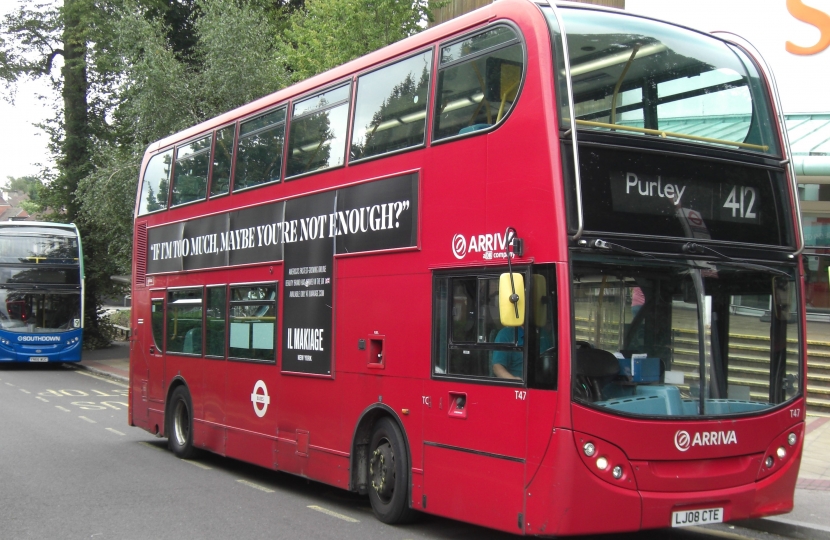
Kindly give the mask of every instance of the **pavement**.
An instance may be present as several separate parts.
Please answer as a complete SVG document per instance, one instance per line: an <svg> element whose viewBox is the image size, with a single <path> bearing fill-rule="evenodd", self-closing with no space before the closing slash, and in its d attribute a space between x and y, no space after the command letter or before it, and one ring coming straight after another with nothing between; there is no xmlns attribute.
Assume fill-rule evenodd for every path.
<svg viewBox="0 0 830 540"><path fill-rule="evenodd" d="M738 522L734 524L791 538L817 540L830 540L830 417L812 417L808 415L806 422L806 437L795 494L795 506L792 512L784 515ZM130 343L126 341L115 341L110 348L90 351L84 350L81 362L75 366L88 371L126 383L129 378L129 361Z"/></svg>

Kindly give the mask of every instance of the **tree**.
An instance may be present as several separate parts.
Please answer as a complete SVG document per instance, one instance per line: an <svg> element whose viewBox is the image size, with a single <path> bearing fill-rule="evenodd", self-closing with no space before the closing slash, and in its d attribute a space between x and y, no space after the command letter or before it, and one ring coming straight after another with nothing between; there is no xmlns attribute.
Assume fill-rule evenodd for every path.
<svg viewBox="0 0 830 540"><path fill-rule="evenodd" d="M285 34L286 43L284 47L287 64L292 73L293 80L299 81L359 57L421 31L423 22L432 19L432 10L447 3L427 0L402 1L398 0L307 0L304 10L297 10L290 18Z"/></svg>
<svg viewBox="0 0 830 540"><path fill-rule="evenodd" d="M44 171L42 177L49 180L39 194L39 203L52 211L51 220L77 222L87 256L87 345L100 335L96 311L101 298L114 288L109 275L131 272L132 222L139 169L147 145L169 135L282 88L294 80L315 74L419 31L421 21L430 16L428 0L409 2L382 0L64 0L61 9L45 0L21 0L21 8L0 22L0 78L11 95L17 80L50 75L62 98L56 119L46 125L57 170ZM53 67L58 56L64 59L59 75Z"/></svg>

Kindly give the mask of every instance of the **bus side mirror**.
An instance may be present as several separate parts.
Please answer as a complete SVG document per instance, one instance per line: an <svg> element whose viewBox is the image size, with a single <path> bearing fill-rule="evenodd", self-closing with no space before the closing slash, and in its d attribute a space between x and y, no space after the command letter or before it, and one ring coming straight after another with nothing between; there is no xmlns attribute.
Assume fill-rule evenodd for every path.
<svg viewBox="0 0 830 540"><path fill-rule="evenodd" d="M525 291L523 274L517 273L504 273L500 275L499 286L499 305L500 321L503 326L508 327L518 327L524 325L525 309ZM513 291L515 287L515 296Z"/></svg>

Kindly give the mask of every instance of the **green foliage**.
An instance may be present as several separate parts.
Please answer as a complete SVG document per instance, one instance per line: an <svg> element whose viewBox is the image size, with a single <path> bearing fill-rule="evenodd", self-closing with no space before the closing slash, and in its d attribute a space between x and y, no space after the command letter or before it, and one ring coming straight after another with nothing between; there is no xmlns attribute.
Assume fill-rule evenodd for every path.
<svg viewBox="0 0 830 540"><path fill-rule="evenodd" d="M432 10L446 3L426 0L415 0L403 2L399 0L307 0L305 10L299 10L292 15L285 33L286 46L284 47L287 64L291 70L293 80L298 81L322 72L412 35L422 30L421 24L425 20L432 20Z"/></svg>
<svg viewBox="0 0 830 540"><path fill-rule="evenodd" d="M37 206L50 212L51 219L76 222L81 230L86 258L89 344L107 333L96 315L100 299L117 288L109 276L131 272L133 215L140 164L148 144L277 90L291 82L320 72L418 32L436 3L425 0L402 2L394 0L64 0L61 8L46 0L21 0L20 8L0 21L0 81L5 82L6 98L13 98L15 82L48 74L62 97L54 119L41 126L49 135L57 168L43 171L44 187L37 192ZM60 74L52 69L57 56L64 57Z"/></svg>

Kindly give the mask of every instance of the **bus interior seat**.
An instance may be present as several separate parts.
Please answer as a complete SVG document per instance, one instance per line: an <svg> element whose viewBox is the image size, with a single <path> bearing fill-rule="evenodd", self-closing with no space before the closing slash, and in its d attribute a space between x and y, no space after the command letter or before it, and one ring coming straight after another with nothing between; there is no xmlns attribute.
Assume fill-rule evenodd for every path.
<svg viewBox="0 0 830 540"><path fill-rule="evenodd" d="M184 337L183 348L181 352L191 354L201 354L201 333L200 328L192 328L187 331Z"/></svg>
<svg viewBox="0 0 830 540"><path fill-rule="evenodd" d="M585 396L594 401L602 399L600 380L613 377L619 374L620 367L617 358L610 352L602 349L581 347L576 349L576 377L579 382L583 384L589 395Z"/></svg>
<svg viewBox="0 0 830 540"><path fill-rule="evenodd" d="M492 125L485 123L478 123L473 125L465 126L459 130L459 135L473 132L489 128Z"/></svg>

